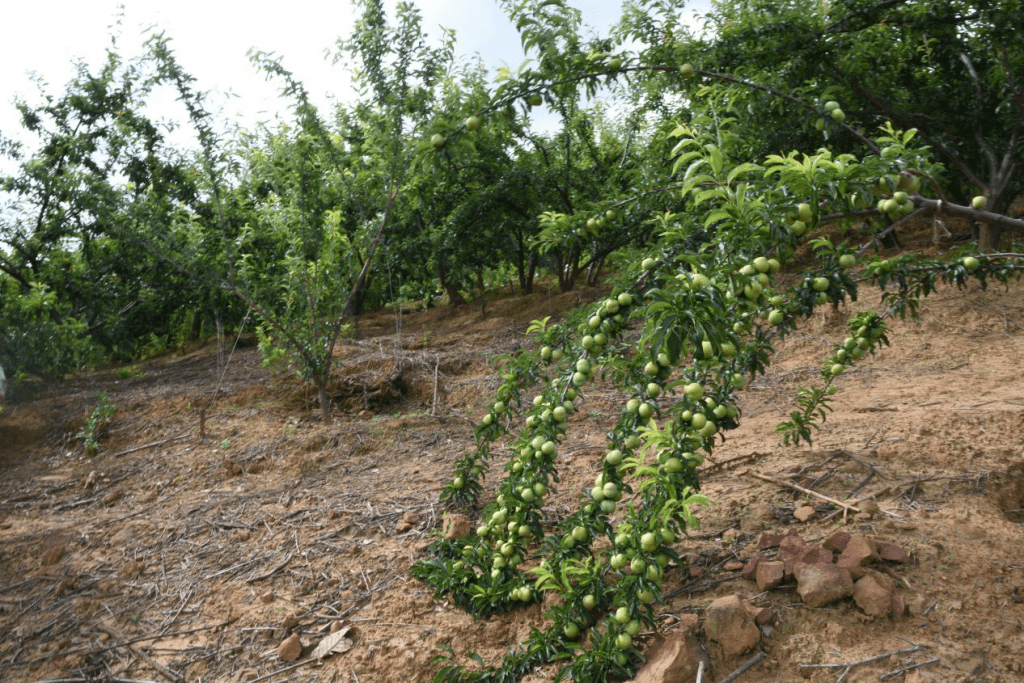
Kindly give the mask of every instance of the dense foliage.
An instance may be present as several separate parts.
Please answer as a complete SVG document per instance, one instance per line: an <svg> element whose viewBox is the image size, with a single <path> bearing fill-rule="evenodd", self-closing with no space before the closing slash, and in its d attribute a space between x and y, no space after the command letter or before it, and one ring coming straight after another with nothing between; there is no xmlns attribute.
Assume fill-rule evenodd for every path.
<svg viewBox="0 0 1024 683"><path fill-rule="evenodd" d="M696 469L722 432L739 426L736 394L771 362L773 346L821 307L855 299L864 287L880 288L884 307L851 318L847 335L823 361L820 382L801 391L779 434L785 443L809 442L827 414L835 378L888 340L885 318L909 313L940 283L1006 281L1022 268L1019 254L995 252L1005 231L1024 228L1008 209L1021 191L1024 45L1015 25L1019 2L716 1L700 38L679 23L681 1L626 1L621 22L606 35L584 39L580 13L561 0L502 2L533 61L490 82L480 63L457 61L451 39L426 47L415 6L399 2L392 24L380 0L363 0L355 34L338 43L338 57L357 72L360 97L324 117L283 61L255 52L253 64L281 83L294 115L291 121L219 138L191 77L180 70L164 36L152 36L145 57L125 63L114 48L95 75L84 64L64 94L37 108L21 105L25 128L39 138L38 149L3 146L20 170L3 182L11 201L0 224L1 364L18 373L62 374L104 358L130 358L201 334L212 318L235 326L254 314L264 357L285 360L318 388L323 419L329 422L333 348L351 316L367 308L445 293L453 306L505 279L527 294L543 274L565 291L610 271L611 295L581 307L557 324L538 320L530 327L537 346L501 360L502 386L476 428L477 447L459 458L441 499L480 518L472 538L436 541L413 573L460 607L482 617L558 592L551 631L538 631L498 663L464 662L454 651L442 656L438 680L516 680L538 664L560 660L563 674L587 681L628 678L642 659L636 636L653 620L667 566L680 561L672 546L695 524L694 507L704 502ZM591 383L599 376L619 389L623 403L598 477L574 513L549 526L541 513L545 498L560 482L555 456ZM859 258L913 216L932 216L937 229L950 213L978 221L981 246L940 260ZM159 84L176 88L199 138L197 152L171 149L160 127L141 113L147 94ZM543 105L559 115L560 126L544 133L532 129L530 111ZM503 471L497 498L485 501L481 481L492 467Z"/></svg>

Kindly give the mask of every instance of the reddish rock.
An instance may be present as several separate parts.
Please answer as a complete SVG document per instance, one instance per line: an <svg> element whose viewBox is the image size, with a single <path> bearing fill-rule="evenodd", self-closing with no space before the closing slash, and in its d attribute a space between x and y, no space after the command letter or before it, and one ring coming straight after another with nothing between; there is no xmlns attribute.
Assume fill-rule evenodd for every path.
<svg viewBox="0 0 1024 683"><path fill-rule="evenodd" d="M443 537L447 540L452 540L468 536L471 530L471 524L469 519L466 515L459 513L446 513L442 526L443 530Z"/></svg>
<svg viewBox="0 0 1024 683"><path fill-rule="evenodd" d="M742 561L737 560L733 560L725 563L723 567L724 571L737 571L742 570L745 565Z"/></svg>
<svg viewBox="0 0 1024 683"><path fill-rule="evenodd" d="M842 553L852 536L850 533L843 531L838 531L830 536L822 545L823 548L841 553Z"/></svg>
<svg viewBox="0 0 1024 683"><path fill-rule="evenodd" d="M858 535L853 535L849 540L839 559L840 566L865 566L879 558L877 548L874 541L866 536Z"/></svg>
<svg viewBox="0 0 1024 683"><path fill-rule="evenodd" d="M832 564L818 563L820 564L800 564L795 571L797 582L797 591L805 604L811 607L818 607L833 603L852 594L854 585L849 571L845 569Z"/></svg>
<svg viewBox="0 0 1024 683"><path fill-rule="evenodd" d="M771 533L763 533L759 540L758 549L761 550L779 546L781 542L785 537L783 534Z"/></svg>
<svg viewBox="0 0 1024 683"><path fill-rule="evenodd" d="M728 659L742 654L753 648L760 640L760 631L743 605L739 596L733 595L716 599L706 608L704 628L707 637L721 646L724 657Z"/></svg>
<svg viewBox="0 0 1024 683"><path fill-rule="evenodd" d="M793 515L799 522L806 522L812 519L816 516L816 511L814 507L807 505L799 507L794 511Z"/></svg>
<svg viewBox="0 0 1024 683"><path fill-rule="evenodd" d="M756 606L749 601L744 599L743 602L745 608L754 620L756 624L761 625L769 623L772 619L771 610L767 607L762 607Z"/></svg>
<svg viewBox="0 0 1024 683"><path fill-rule="evenodd" d="M836 566L842 567L850 572L850 578L856 581L861 578L866 570L855 557L841 557L837 563L836 561Z"/></svg>
<svg viewBox="0 0 1024 683"><path fill-rule="evenodd" d="M785 563L778 561L765 561L758 564L756 570L756 582L759 590L762 591L773 589L781 584L785 575Z"/></svg>
<svg viewBox="0 0 1024 683"><path fill-rule="evenodd" d="M897 594L892 595L891 607L892 613L894 617L900 617L907 613L909 607L907 599L901 594Z"/></svg>
<svg viewBox="0 0 1024 683"><path fill-rule="evenodd" d="M280 644L277 650L277 654L282 661L288 662L292 662L297 660L301 654L303 646L298 634L293 634Z"/></svg>
<svg viewBox="0 0 1024 683"><path fill-rule="evenodd" d="M741 578L748 580L754 580L756 576L757 567L760 562L765 561L765 557L761 555L755 555L748 560L741 571Z"/></svg>
<svg viewBox="0 0 1024 683"><path fill-rule="evenodd" d="M668 634L664 640L656 641L646 655L647 661L639 670L633 679L633 683L683 683L695 680L700 663L703 658L705 673L709 668L710 662L695 634L691 632L683 632L676 630Z"/></svg>
<svg viewBox="0 0 1024 683"><path fill-rule="evenodd" d="M854 600L864 613L873 617L887 616L891 611L895 587L891 579L876 571L868 570L864 576L855 582L853 595Z"/></svg>
<svg viewBox="0 0 1024 683"><path fill-rule="evenodd" d="M786 535L779 544L778 558L781 560L797 559L805 553L808 547L807 542L797 535Z"/></svg>
<svg viewBox="0 0 1024 683"><path fill-rule="evenodd" d="M894 543L886 541L876 541L875 543L880 558L884 560L893 561L901 563L906 563L909 559L909 555L905 549Z"/></svg>

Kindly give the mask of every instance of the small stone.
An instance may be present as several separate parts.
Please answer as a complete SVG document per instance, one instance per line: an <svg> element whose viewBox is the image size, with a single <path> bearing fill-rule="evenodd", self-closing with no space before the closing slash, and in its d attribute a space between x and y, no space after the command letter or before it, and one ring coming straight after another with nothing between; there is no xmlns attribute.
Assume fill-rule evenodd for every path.
<svg viewBox="0 0 1024 683"><path fill-rule="evenodd" d="M724 657L728 659L742 654L753 648L760 640L760 631L747 611L738 595L730 595L715 600L706 608L704 629L708 638L718 643L722 648Z"/></svg>
<svg viewBox="0 0 1024 683"><path fill-rule="evenodd" d="M855 583L853 594L854 600L864 613L873 617L879 617L888 615L892 608L892 600L894 593L894 585L892 580L876 571L868 570L866 574Z"/></svg>
<svg viewBox="0 0 1024 683"><path fill-rule="evenodd" d="M120 491L111 491L104 495L101 499L101 504L105 506L111 505L118 501L124 494Z"/></svg>
<svg viewBox="0 0 1024 683"><path fill-rule="evenodd" d="M839 561L840 566L865 566L871 562L879 558L877 547L874 541L866 536L858 535L853 535L842 552Z"/></svg>
<svg viewBox="0 0 1024 683"><path fill-rule="evenodd" d="M800 564L794 572L797 580L797 591L800 595L804 603L811 607L818 607L827 605L849 596L853 593L854 584L849 571L833 564Z"/></svg>
<svg viewBox="0 0 1024 683"><path fill-rule="evenodd" d="M359 411L358 415L359 419L364 420L369 420L373 418L373 412L364 409Z"/></svg>
<svg viewBox="0 0 1024 683"><path fill-rule="evenodd" d="M756 606L748 600L744 599L743 602L745 608L754 620L756 624L763 625L771 622L772 617L770 608Z"/></svg>
<svg viewBox="0 0 1024 683"><path fill-rule="evenodd" d="M672 681L694 680L703 659L706 671L711 663L694 633L676 630L671 632L662 640L657 641L646 654L646 662L637 672L633 679L633 683L668 683Z"/></svg>
<svg viewBox="0 0 1024 683"><path fill-rule="evenodd" d="M697 634L699 627L699 618L697 614L689 613L682 613L678 615L677 630L684 633L688 633Z"/></svg>
<svg viewBox="0 0 1024 683"><path fill-rule="evenodd" d="M783 534L771 533L763 533L759 540L758 549L761 550L779 546L782 541L785 537Z"/></svg>
<svg viewBox="0 0 1024 683"><path fill-rule="evenodd" d="M796 508L793 515L799 522L808 522L816 516L816 511L814 507L807 505Z"/></svg>
<svg viewBox="0 0 1024 683"><path fill-rule="evenodd" d="M249 540L251 536L251 532L246 529L235 529L233 533L234 538L239 541L245 541Z"/></svg>
<svg viewBox="0 0 1024 683"><path fill-rule="evenodd" d="M765 561L759 563L756 568L756 582L759 590L763 591L775 588L781 584L785 575L785 563L780 561Z"/></svg>
<svg viewBox="0 0 1024 683"><path fill-rule="evenodd" d="M274 601L275 597L273 591L268 591L262 594L261 594L259 598L262 603L268 604Z"/></svg>
<svg viewBox="0 0 1024 683"><path fill-rule="evenodd" d="M737 529L731 528L722 533L722 540L725 542L734 542L742 536L742 532Z"/></svg>
<svg viewBox="0 0 1024 683"><path fill-rule="evenodd" d="M288 662L292 662L297 660L301 654L303 646L298 634L292 634L280 644L277 650L277 654L282 661Z"/></svg>
<svg viewBox="0 0 1024 683"><path fill-rule="evenodd" d="M838 531L830 536L822 545L823 548L842 553L846 546L852 536L848 532L842 531Z"/></svg>
<svg viewBox="0 0 1024 683"><path fill-rule="evenodd" d="M743 569L745 563L741 561L735 560L727 562L722 566L725 571L738 571Z"/></svg>
<svg viewBox="0 0 1024 683"><path fill-rule="evenodd" d="M876 545L879 557L884 560L905 563L909 560L909 555L905 549L894 543L886 541L876 541Z"/></svg>
<svg viewBox="0 0 1024 683"><path fill-rule="evenodd" d="M287 616L282 620L281 627L286 631L290 630L298 624L300 620L299 615L295 614L292 614Z"/></svg>
<svg viewBox="0 0 1024 683"><path fill-rule="evenodd" d="M881 511L880 507L876 501L869 500L862 503L858 506L862 513L866 513L872 517L878 515Z"/></svg>
<svg viewBox="0 0 1024 683"><path fill-rule="evenodd" d="M778 557L782 560L791 559L797 559L805 553L808 545L799 535L792 534L784 537L779 545Z"/></svg>
<svg viewBox="0 0 1024 683"><path fill-rule="evenodd" d="M756 555L750 558L741 571L741 578L748 580L754 580L756 576L757 566L767 558L761 555Z"/></svg>
<svg viewBox="0 0 1024 683"><path fill-rule="evenodd" d="M418 524L420 520L420 514L414 511L406 511L400 520L396 525L396 532L401 533L408 531Z"/></svg>
<svg viewBox="0 0 1024 683"><path fill-rule="evenodd" d="M469 535L471 530L471 524L470 519L466 515L459 513L446 513L442 526L443 530L443 537L447 540L452 540L465 537Z"/></svg>

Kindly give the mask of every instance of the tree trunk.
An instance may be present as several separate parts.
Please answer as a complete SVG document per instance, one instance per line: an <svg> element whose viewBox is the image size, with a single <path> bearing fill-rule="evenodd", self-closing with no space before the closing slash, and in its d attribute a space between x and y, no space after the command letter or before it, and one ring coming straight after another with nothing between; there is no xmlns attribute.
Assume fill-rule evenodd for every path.
<svg viewBox="0 0 1024 683"><path fill-rule="evenodd" d="M995 252L999 251L1003 227L980 221L979 225L978 242L979 250L983 252Z"/></svg>
<svg viewBox="0 0 1024 683"><path fill-rule="evenodd" d="M330 400L327 391L327 387L326 378L317 378L317 386L319 397L323 424L326 425L332 424Z"/></svg>
<svg viewBox="0 0 1024 683"><path fill-rule="evenodd" d="M193 313L192 325L189 337L189 341L195 342L200 339L203 318L201 310L195 310Z"/></svg>
<svg viewBox="0 0 1024 683"><path fill-rule="evenodd" d="M449 306L457 306L467 303L460 293L457 286L448 279L447 274L447 270L444 264L443 258L438 258L438 278L441 286L448 296L449 300Z"/></svg>

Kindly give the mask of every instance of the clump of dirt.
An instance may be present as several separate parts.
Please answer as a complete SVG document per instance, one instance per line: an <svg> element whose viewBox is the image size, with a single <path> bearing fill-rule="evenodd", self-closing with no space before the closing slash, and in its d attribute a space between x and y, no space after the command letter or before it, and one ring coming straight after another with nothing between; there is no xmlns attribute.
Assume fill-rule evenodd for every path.
<svg viewBox="0 0 1024 683"><path fill-rule="evenodd" d="M475 651L490 664L546 623L540 603L480 621L457 611L407 572L443 524L438 494L455 460L473 445L472 421L484 411L499 383L493 359L528 343L524 332L529 322L599 297L605 289L490 300L484 315L474 306L363 316L354 339L338 344L339 371L330 391L337 419L321 425L315 392L265 368L255 348L220 349L214 344L138 364L132 372L108 371L70 379L6 407L0 422L0 678L11 681L136 679L244 681L277 680L426 683L437 670L430 660L447 645L459 656ZM740 680L835 680L851 662L846 680L937 681L1017 681L1024 677L1024 562L1021 558L1024 491L1024 395L1015 368L1024 364L1024 287L1014 284L1008 292L945 289L923 302L921 323L890 321L892 346L841 375L828 419L811 446L783 447L773 434L794 407L796 389L813 382L821 362L843 336L844 317L878 303L873 298L815 319L777 347L773 367L742 394L743 420L701 469L702 490L713 502L699 512L703 527L675 545L685 562L669 567L658 622L663 633L680 630L711 654L709 680L720 680L756 653L764 654ZM559 450L560 486L548 498L545 514L555 520L577 506L579 493L599 471L605 433L622 408L612 388L598 383L586 395ZM870 578L859 592L814 608L800 601L796 574L786 575L786 555L765 544L795 536L839 567L843 537L863 550L855 563ZM705 611L711 603L751 610L736 623L759 631L751 650L706 640ZM98 455L88 456L75 436L103 391L116 411ZM528 683L551 681L557 670L549 665L530 674ZM336 650L321 660L311 655L322 642ZM485 486L496 488L500 459ZM790 485L844 503L842 508ZM774 564L757 575L757 557Z"/></svg>

